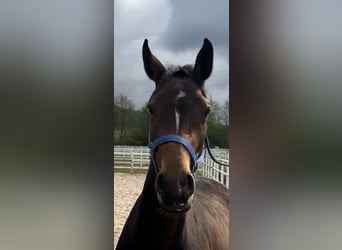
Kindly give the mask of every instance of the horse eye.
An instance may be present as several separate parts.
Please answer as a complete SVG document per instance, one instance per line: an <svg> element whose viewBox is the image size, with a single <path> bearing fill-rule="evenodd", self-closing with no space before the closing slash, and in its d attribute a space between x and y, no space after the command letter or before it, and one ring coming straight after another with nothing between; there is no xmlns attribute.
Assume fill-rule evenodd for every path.
<svg viewBox="0 0 342 250"><path fill-rule="evenodd" d="M153 111L150 105L148 105L148 110L150 114L153 114Z"/></svg>
<svg viewBox="0 0 342 250"><path fill-rule="evenodd" d="M207 107L207 108L204 113L205 116L207 117L211 110L210 107Z"/></svg>

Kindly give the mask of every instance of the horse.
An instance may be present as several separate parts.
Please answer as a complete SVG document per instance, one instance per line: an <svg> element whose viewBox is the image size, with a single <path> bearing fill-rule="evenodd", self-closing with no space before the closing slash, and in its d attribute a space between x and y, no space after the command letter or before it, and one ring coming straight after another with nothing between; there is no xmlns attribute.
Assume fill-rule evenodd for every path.
<svg viewBox="0 0 342 250"><path fill-rule="evenodd" d="M222 184L210 179L195 176L195 172L203 160L205 148L205 139L207 127L207 119L210 109L210 105L205 88L205 82L211 74L213 65L213 46L206 37L202 46L196 57L195 65L171 66L166 69L156 56L151 53L147 39L144 40L142 52L144 67L147 76L155 82L155 88L148 102L148 108L150 115L149 147L151 151L151 160L142 191L135 203L122 230L116 249L121 250L147 249L152 250L227 250L229 246L229 193L227 188Z"/></svg>

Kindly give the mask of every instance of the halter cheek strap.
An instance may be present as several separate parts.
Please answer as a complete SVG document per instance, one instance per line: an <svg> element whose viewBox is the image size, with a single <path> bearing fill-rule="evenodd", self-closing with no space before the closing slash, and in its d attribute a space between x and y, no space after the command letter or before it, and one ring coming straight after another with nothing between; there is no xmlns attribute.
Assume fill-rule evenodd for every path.
<svg viewBox="0 0 342 250"><path fill-rule="evenodd" d="M199 165L203 162L204 158L205 148L203 150L199 158L197 158L196 154L193 149L191 145L187 140L180 136L170 134L172 135L165 135L156 139L155 141L151 142L149 142L149 147L151 151L151 160L154 166L156 173L158 173L158 170L156 162L154 155L154 151L159 145L164 144L170 142L175 142L181 144L186 148L189 153L191 157L192 172L195 173L197 170Z"/></svg>

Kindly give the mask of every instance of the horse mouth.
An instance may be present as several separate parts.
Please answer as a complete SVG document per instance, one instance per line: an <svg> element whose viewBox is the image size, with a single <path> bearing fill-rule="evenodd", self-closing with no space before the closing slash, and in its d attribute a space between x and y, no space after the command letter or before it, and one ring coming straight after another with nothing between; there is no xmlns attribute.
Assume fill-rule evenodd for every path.
<svg viewBox="0 0 342 250"><path fill-rule="evenodd" d="M171 204L167 203L164 202L162 198L158 195L157 195L159 203L160 206L163 211L167 213L178 214L183 214L190 210L192 201L192 196L185 202L175 202Z"/></svg>
<svg viewBox="0 0 342 250"><path fill-rule="evenodd" d="M171 206L166 205L162 203L160 203L160 206L163 211L168 213L177 214L181 214L185 213L190 210L191 206L190 204L183 204L183 203Z"/></svg>

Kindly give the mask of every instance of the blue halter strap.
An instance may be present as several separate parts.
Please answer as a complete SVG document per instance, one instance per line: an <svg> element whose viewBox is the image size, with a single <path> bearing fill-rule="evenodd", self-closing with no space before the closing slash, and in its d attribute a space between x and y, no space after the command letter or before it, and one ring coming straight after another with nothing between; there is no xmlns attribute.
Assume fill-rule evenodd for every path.
<svg viewBox="0 0 342 250"><path fill-rule="evenodd" d="M151 151L151 160L154 166L156 173L158 173L158 170L156 161L154 155L154 151L159 145L164 144L170 142L175 142L181 144L186 148L189 153L191 157L191 161L192 171L194 174L197 170L199 165L203 162L204 158L205 148L203 148L203 150L199 158L197 158L196 154L193 149L191 145L187 140L182 137L177 135L169 134L170 135L165 135L158 138L155 141L151 142L149 138L149 147Z"/></svg>

